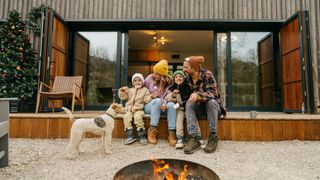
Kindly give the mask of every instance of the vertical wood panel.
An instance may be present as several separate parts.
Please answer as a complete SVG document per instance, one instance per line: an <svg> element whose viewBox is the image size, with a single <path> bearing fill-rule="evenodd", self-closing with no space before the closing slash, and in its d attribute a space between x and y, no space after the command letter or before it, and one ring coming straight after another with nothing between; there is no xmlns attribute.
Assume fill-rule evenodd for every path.
<svg viewBox="0 0 320 180"><path fill-rule="evenodd" d="M242 121L242 134L243 140L247 141L251 141L254 140L254 120L246 120Z"/></svg>
<svg viewBox="0 0 320 180"><path fill-rule="evenodd" d="M292 121L287 120L283 120L285 121L282 121L283 127L283 140L291 140L293 137L293 128Z"/></svg>
<svg viewBox="0 0 320 180"><path fill-rule="evenodd" d="M257 7L257 9L258 13L256 14L258 14L257 19L262 19L262 4L261 0L258 0Z"/></svg>
<svg viewBox="0 0 320 180"><path fill-rule="evenodd" d="M255 120L254 123L254 135L253 137L255 141L259 141L263 139L263 121L261 120Z"/></svg>
<svg viewBox="0 0 320 180"><path fill-rule="evenodd" d="M48 136L52 138L59 138L59 134L60 124L58 120L54 119L49 119L48 132Z"/></svg>
<svg viewBox="0 0 320 180"><path fill-rule="evenodd" d="M291 140L297 139L300 140L320 140L320 121L316 119L312 120L304 119L287 120L275 119L266 119L268 120L258 119L253 120L247 119L220 119L218 122L218 133L219 139L224 140L266 141ZM50 118L46 117L42 118L20 117L10 117L10 129L9 134L10 138L68 138L72 123L66 118ZM119 118L115 120L115 128L113 131L113 138L125 138L123 120ZM167 139L168 132L167 127L167 122L165 119L161 119L158 126L158 132L159 130L158 138L163 139ZM205 119L200 119L199 124L203 138L207 139L209 135L210 131L208 123ZM150 128L150 118L144 119L146 129ZM86 137L100 137L91 133L86 133ZM187 129L185 125L185 134Z"/></svg>
<svg viewBox="0 0 320 180"><path fill-rule="evenodd" d="M247 5L248 6L247 19L253 19L253 15L252 17L253 13L253 7L252 0L248 0Z"/></svg>
<svg viewBox="0 0 320 180"><path fill-rule="evenodd" d="M21 133L22 132L21 128L22 130L21 122L22 124L22 119L18 117L14 117L16 118L10 118L9 129L9 136L12 138L19 138L23 137Z"/></svg>
<svg viewBox="0 0 320 180"><path fill-rule="evenodd" d="M272 140L278 141L283 140L283 124L281 120L277 120L272 122L273 124L273 135L272 133L273 137Z"/></svg>
<svg viewBox="0 0 320 180"><path fill-rule="evenodd" d="M28 118L24 118L23 120L22 118L22 128L23 126L22 131L22 133L23 137L27 138L31 138L31 126L33 119Z"/></svg>
<svg viewBox="0 0 320 180"><path fill-rule="evenodd" d="M237 0L233 0L232 4L233 2L233 14L234 12L233 17L234 19L238 19L238 3L237 5L238 1Z"/></svg>
<svg viewBox="0 0 320 180"><path fill-rule="evenodd" d="M262 121L263 133L263 139L266 141L271 141L273 138L273 123L269 123L271 122L268 120L264 120Z"/></svg>

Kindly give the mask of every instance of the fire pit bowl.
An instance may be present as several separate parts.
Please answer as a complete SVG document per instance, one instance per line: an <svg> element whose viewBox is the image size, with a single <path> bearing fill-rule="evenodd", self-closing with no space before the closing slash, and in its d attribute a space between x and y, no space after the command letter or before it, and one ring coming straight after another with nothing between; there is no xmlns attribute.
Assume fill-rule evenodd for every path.
<svg viewBox="0 0 320 180"><path fill-rule="evenodd" d="M198 180L196 179L203 180L219 180L218 176L215 172L208 168L200 164L194 162L176 159L158 159L165 161L166 164L169 164L169 169L166 170L171 173L175 175L173 179L177 179L177 178L184 169L184 165L187 165L187 172L188 176L186 178L187 180L189 179ZM115 174L114 179L115 180L151 180L166 179L164 175L162 174L158 174L160 178L155 178L154 173L153 166L154 162L150 160L146 160L144 161L136 162L125 167L121 169Z"/></svg>

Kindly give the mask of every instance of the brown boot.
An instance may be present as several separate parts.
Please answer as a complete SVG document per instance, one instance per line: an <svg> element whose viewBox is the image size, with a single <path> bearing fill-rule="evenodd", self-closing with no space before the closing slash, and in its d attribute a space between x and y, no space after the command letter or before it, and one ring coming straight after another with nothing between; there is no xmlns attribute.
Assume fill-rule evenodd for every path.
<svg viewBox="0 0 320 180"><path fill-rule="evenodd" d="M156 144L157 142L156 136L157 134L157 129L154 127L149 126L151 127L148 129L148 142L151 144Z"/></svg>
<svg viewBox="0 0 320 180"><path fill-rule="evenodd" d="M218 144L218 139L216 134L210 134L207 145L206 146L204 149L205 152L207 153L211 153L215 152L216 149Z"/></svg>
<svg viewBox="0 0 320 180"><path fill-rule="evenodd" d="M176 134L175 134L174 130L169 130L168 141L171 146L175 146L177 142L176 138Z"/></svg>

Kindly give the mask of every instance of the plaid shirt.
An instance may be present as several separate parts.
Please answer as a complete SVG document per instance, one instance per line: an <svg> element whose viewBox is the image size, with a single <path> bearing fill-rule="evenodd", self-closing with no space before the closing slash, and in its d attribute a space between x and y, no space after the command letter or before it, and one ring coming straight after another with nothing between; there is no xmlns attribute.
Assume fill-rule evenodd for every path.
<svg viewBox="0 0 320 180"><path fill-rule="evenodd" d="M220 105L221 111L224 116L226 116L226 109L224 105L218 90L217 83L214 77L212 72L206 69L201 68L200 71L200 76L196 83L194 85L194 83L191 76L187 76L186 80L191 89L193 93L197 93L198 94L200 98L196 101L199 103L206 102L211 99L215 99L218 103Z"/></svg>
<svg viewBox="0 0 320 180"><path fill-rule="evenodd" d="M191 89L193 93L197 93L201 98L202 100L199 101L204 102L205 102L211 99L216 99L220 98L220 95L218 90L216 81L211 71L201 68L200 71L200 76L196 83L194 85L194 83L191 76L188 76L187 78L187 82Z"/></svg>

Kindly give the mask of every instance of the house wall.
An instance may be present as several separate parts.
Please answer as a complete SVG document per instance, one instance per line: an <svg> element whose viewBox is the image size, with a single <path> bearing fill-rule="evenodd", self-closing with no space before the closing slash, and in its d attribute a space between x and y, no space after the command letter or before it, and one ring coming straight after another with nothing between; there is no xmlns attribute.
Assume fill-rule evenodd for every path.
<svg viewBox="0 0 320 180"><path fill-rule="evenodd" d="M24 15L33 7L42 4L46 4L55 9L58 14L67 19L240 19L244 20L259 19L270 19L285 20L299 10L309 10L310 14L311 46L311 53L312 57L314 88L316 105L318 104L319 96L318 78L320 66L320 1L316 0L46 0L0 0L0 19L4 19L12 9L16 9Z"/></svg>

